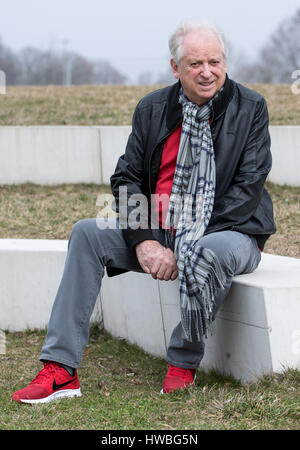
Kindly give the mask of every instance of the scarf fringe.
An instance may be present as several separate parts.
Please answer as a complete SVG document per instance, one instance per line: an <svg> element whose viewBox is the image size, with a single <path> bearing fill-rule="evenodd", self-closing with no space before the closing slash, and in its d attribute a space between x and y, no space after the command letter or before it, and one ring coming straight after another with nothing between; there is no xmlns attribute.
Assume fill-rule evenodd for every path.
<svg viewBox="0 0 300 450"><path fill-rule="evenodd" d="M194 273L194 278L198 286L198 291L197 295L189 296L187 281L185 273L180 273L180 284L184 283L184 286L187 286L185 294L180 296L181 319L184 339L191 342L192 340L202 341L203 337L207 338L209 332L212 333L213 314L215 305L215 295L218 288L224 289L226 278L225 274L220 264L219 260L212 250L206 248L202 248L202 258L199 260L196 271ZM205 273L205 277L198 276L202 269Z"/></svg>

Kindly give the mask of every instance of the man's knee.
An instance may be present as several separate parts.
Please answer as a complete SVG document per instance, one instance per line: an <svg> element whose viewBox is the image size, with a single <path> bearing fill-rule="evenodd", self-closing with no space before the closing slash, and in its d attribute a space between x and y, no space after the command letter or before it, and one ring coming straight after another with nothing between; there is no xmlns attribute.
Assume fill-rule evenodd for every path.
<svg viewBox="0 0 300 450"><path fill-rule="evenodd" d="M220 257L230 249L230 238L225 235L224 232L216 232L203 236L200 240L200 242L199 242L202 247L207 248L213 251L216 255L216 256Z"/></svg>
<svg viewBox="0 0 300 450"><path fill-rule="evenodd" d="M81 235L89 231L91 227L92 226L93 226L94 219L82 219L75 223L72 228L71 235Z"/></svg>
<svg viewBox="0 0 300 450"><path fill-rule="evenodd" d="M205 235L200 241L200 245L213 251L218 258L221 265L228 273L235 274L250 272L256 268L259 262L260 257L258 249L255 243L255 239L241 233L233 231L228 231L226 230Z"/></svg>
<svg viewBox="0 0 300 450"><path fill-rule="evenodd" d="M225 235L224 236L224 232L216 232L204 236L200 239L199 244L204 248L211 250L216 256L221 266L224 270L231 275L233 275L235 268L235 263L233 255L231 251L231 246L229 236Z"/></svg>
<svg viewBox="0 0 300 450"><path fill-rule="evenodd" d="M87 241L90 244L95 245L95 241L100 237L96 235L100 232L97 228L95 223L95 219L82 219L75 223L72 229L70 236L69 243L73 242L72 243L76 245L86 245Z"/></svg>
<svg viewBox="0 0 300 450"><path fill-rule="evenodd" d="M96 219L92 218L90 219L86 219L80 220L74 224L70 237L70 241L76 242L78 244L86 245L86 243L96 248L100 249L109 248L110 246L119 247L125 247L124 239L121 231L116 225L116 221L114 220L105 221L101 219Z"/></svg>

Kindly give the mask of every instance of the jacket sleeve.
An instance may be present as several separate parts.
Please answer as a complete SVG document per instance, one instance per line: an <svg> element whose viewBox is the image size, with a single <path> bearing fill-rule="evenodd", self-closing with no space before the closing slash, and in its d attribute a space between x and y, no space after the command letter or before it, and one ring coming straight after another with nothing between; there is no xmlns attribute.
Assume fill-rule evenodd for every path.
<svg viewBox="0 0 300 450"><path fill-rule="evenodd" d="M114 174L110 178L112 192L115 198L115 209L119 214L119 220L125 240L130 248L134 249L135 245L144 240L155 240L151 229L148 225L148 202L145 195L142 192L142 187L144 172L144 158L145 146L144 139L145 133L143 132L142 123L140 116L139 104L133 113L132 126L132 131L128 139L125 154L119 158ZM131 213L135 218L134 210L139 206L140 227L136 228L136 224L133 226L130 220Z"/></svg>
<svg viewBox="0 0 300 450"><path fill-rule="evenodd" d="M255 113L248 137L236 172L230 186L221 199L215 203L214 208L209 225L210 228L217 228L228 223L233 224L232 228L234 229L234 224L239 225L249 220L254 213L260 201L263 191L266 178L271 168L272 162L270 147L269 122L267 106L265 100L263 99L257 104Z"/></svg>

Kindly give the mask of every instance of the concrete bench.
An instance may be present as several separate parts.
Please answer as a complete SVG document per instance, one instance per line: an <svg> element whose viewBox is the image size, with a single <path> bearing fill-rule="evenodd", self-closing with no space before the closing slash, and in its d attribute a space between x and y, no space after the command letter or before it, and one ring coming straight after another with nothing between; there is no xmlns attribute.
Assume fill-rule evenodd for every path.
<svg viewBox="0 0 300 450"><path fill-rule="evenodd" d="M201 364L201 368L209 369L213 368L222 373L231 375L243 382L249 382L264 374L281 371L288 367L300 369L300 260L291 258L263 253L260 267L253 273L235 277L229 296L220 310L214 323L212 336L207 339L205 356ZM21 331L30 328L44 329L47 325L53 301L62 275L67 249L67 241L45 240L0 239L0 330ZM146 274L130 272L112 278L104 277L101 291L92 316L93 321L103 321L104 328L114 336L126 339L154 355L164 357L171 332L180 319L178 285L178 281L163 282L154 280Z"/></svg>

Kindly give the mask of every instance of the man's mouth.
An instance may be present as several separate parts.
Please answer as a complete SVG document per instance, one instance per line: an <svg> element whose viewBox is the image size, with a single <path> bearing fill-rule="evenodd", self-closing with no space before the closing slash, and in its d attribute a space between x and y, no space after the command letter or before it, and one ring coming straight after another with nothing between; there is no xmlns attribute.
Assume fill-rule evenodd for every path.
<svg viewBox="0 0 300 450"><path fill-rule="evenodd" d="M207 87L213 84L214 82L215 81L212 81L208 82L199 82L200 85L204 87Z"/></svg>

